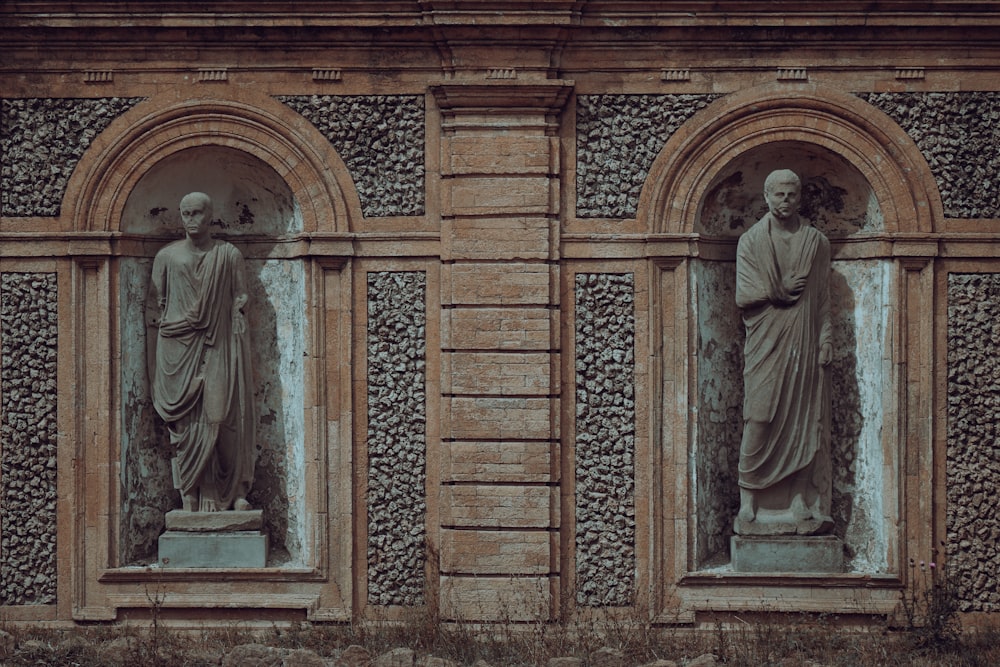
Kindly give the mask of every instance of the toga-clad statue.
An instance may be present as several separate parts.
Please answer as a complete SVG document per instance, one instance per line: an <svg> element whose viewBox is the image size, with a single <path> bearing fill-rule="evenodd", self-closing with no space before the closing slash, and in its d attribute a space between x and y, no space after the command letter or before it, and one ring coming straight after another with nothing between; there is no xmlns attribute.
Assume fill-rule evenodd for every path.
<svg viewBox="0 0 1000 667"><path fill-rule="evenodd" d="M249 339L243 309L248 301L243 257L234 245L211 237L208 227L213 215L211 198L202 193L190 193L181 200L180 211L186 237L162 248L154 258L146 323L155 330L155 348L150 361L151 394L155 410L166 423L176 455L172 462L174 486L180 491L183 511L250 510L246 497L252 484L256 453Z"/></svg>
<svg viewBox="0 0 1000 667"><path fill-rule="evenodd" d="M828 238L797 215L802 183L793 171L781 170L772 172L765 181L764 194L770 211L739 238L737 257L736 299L746 327L743 416L744 424L739 463L740 508L733 528L737 535L821 534L831 530L830 394L827 368L832 358L829 285L831 255Z"/></svg>

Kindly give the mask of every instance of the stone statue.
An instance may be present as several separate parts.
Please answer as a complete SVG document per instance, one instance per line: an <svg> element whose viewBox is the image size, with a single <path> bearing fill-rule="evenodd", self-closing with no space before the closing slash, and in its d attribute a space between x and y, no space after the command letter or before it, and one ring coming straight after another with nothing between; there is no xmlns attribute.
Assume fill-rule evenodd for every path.
<svg viewBox="0 0 1000 667"><path fill-rule="evenodd" d="M252 483L256 453L249 339L243 311L248 299L242 254L231 244L211 237L208 227L213 215L211 199L203 193L190 193L181 200L180 212L186 236L158 251L153 266L147 314L150 339L156 340L150 358L151 396L156 411L166 423L176 455L172 462L174 487L180 491L183 510L204 512L251 509L246 497Z"/></svg>
<svg viewBox="0 0 1000 667"><path fill-rule="evenodd" d="M764 195L770 211L739 238L737 257L736 299L746 327L743 412L744 424L739 463L740 508L733 528L738 535L822 534L831 530L830 397L827 368L832 358L829 297L830 247L826 236L798 217L801 181L792 170L773 171L765 180Z"/></svg>

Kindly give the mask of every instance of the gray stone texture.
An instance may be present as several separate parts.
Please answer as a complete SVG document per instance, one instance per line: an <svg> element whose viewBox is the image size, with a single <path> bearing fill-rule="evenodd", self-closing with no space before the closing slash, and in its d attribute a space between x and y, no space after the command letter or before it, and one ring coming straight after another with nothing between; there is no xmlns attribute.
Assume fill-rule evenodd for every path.
<svg viewBox="0 0 1000 667"><path fill-rule="evenodd" d="M205 532L168 531L159 536L158 551L159 562L166 568L264 568L267 561L267 536L258 531L203 533Z"/></svg>
<svg viewBox="0 0 1000 667"><path fill-rule="evenodd" d="M916 143L929 165L941 194L945 216L956 218L1000 218L1000 151L995 150L1000 143L1000 93L992 91L964 92L893 92L860 94L861 98L883 111L899 124Z"/></svg>
<svg viewBox="0 0 1000 667"><path fill-rule="evenodd" d="M368 485L367 509L368 523L368 602L381 605L418 605L424 602L426 439L426 398L425 375L426 351L426 274L422 272L369 272L367 278L367 364L368 372L367 419Z"/></svg>
<svg viewBox="0 0 1000 667"><path fill-rule="evenodd" d="M53 604L56 598L57 398L57 281L55 273L2 273L0 277L0 463L0 577L0 606L14 605Z"/></svg>
<svg viewBox="0 0 1000 667"><path fill-rule="evenodd" d="M844 552L842 540L833 536L790 536L756 537L734 536L732 540L731 549L733 569L738 572L776 573L781 572L810 573L839 573L844 571Z"/></svg>
<svg viewBox="0 0 1000 667"><path fill-rule="evenodd" d="M58 216L67 183L79 160L97 135L119 116L144 98L26 98L0 100L0 210L4 216Z"/></svg>
<svg viewBox="0 0 1000 667"><path fill-rule="evenodd" d="M423 97L417 96L349 96L313 95L309 96L277 96L279 100L301 114L327 138L344 161L351 175L360 198L364 217L423 215L425 208L425 114Z"/></svg>
<svg viewBox="0 0 1000 667"><path fill-rule="evenodd" d="M966 274L948 275L948 314L947 455L946 459L947 527L946 548L950 571L956 576L961 612L1000 612L1000 580L996 574L1000 557L1000 450L997 446L997 434L1000 430L1000 273ZM920 554L913 557L933 559L933 554Z"/></svg>
<svg viewBox="0 0 1000 667"><path fill-rule="evenodd" d="M667 141L679 127L698 111L722 95L714 94L683 94L637 95L612 94L608 95L579 95L576 104L576 180L577 192L576 213L579 218L629 218L635 216L640 193L653 162Z"/></svg>
<svg viewBox="0 0 1000 667"><path fill-rule="evenodd" d="M634 599L636 566L635 545L635 397L634 360L635 348L634 274L576 274L575 283L575 332L576 432L575 436L576 506L576 563L577 603L591 607L629 605Z"/></svg>
<svg viewBox="0 0 1000 667"><path fill-rule="evenodd" d="M225 532L259 530L262 526L262 510L247 510L215 511L209 512L174 510L167 513L165 517L166 530L171 531L202 532Z"/></svg>

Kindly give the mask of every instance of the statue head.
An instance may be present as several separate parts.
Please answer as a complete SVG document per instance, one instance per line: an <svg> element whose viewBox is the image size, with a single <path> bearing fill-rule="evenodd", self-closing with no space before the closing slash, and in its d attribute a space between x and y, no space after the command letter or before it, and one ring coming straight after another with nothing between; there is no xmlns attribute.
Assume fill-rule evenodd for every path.
<svg viewBox="0 0 1000 667"><path fill-rule="evenodd" d="M772 171L765 180L764 189L764 195L771 214L780 219L789 219L797 213L800 201L801 189L801 180L793 171L786 169Z"/></svg>
<svg viewBox="0 0 1000 667"><path fill-rule="evenodd" d="M211 197L201 192L192 192L182 198L179 208L183 226L188 236L193 237L200 237L206 235L212 216L213 210Z"/></svg>

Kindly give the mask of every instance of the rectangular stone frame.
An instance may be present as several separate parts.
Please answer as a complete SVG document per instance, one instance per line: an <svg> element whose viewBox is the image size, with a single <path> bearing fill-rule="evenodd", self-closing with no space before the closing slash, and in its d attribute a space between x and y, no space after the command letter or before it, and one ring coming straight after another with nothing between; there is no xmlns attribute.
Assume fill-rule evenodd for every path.
<svg viewBox="0 0 1000 667"><path fill-rule="evenodd" d="M649 593L663 579L650 564L657 532L656 470L648 464L653 438L650 425L656 420L657 371L656 356L652 335L656 330L653 306L656 302L654 280L646 262L633 256L634 248L612 258L575 257L563 261L560 266L561 316L560 330L561 346L561 446L552 455L559 463L560 498L559 547L553 558L560 572L554 579L559 588L553 598L554 610L565 617L577 616L589 618L630 618L637 614L646 618L653 603ZM579 605L576 596L576 447L576 380L575 359L576 347L575 278L578 273L613 274L631 273L634 277L634 388L635 418L634 485L636 579L633 605L620 607L592 607ZM574 248L568 254L575 255L578 249ZM583 251L590 255L592 248Z"/></svg>
<svg viewBox="0 0 1000 667"><path fill-rule="evenodd" d="M79 621L107 621L137 613L140 618L157 602L164 617L170 617L172 609L230 609L252 611L252 617L295 618L322 621L350 620L353 582L351 572L353 498L347 472L351 470L351 348L348 335L351 330L351 277L343 257L305 257L307 314L305 378L305 507L312 509L307 521L306 566L253 569L167 569L117 566L120 449L119 344L116 264L109 253L76 257L60 274L60 286L69 283L65 292L60 291L60 305L73 319L60 318L60 369L73 368L73 373L60 374L60 431L67 434L60 443L77 443L75 452L60 446L60 586L71 577L72 594L59 599L72 600L71 617ZM90 318L91 313L108 313L106 318ZM95 243L97 250L110 250L106 244Z"/></svg>
<svg viewBox="0 0 1000 667"><path fill-rule="evenodd" d="M652 293L654 338L659 358L653 369L655 398L651 433L655 439L648 460L653 471L656 502L651 528L653 536L652 570L655 583L653 617L662 623L691 623L715 613L792 612L867 614L891 616L896 610L900 589L906 584L908 559L931 553L938 530L907 530L907 526L935 526L944 520L935 516L932 494L919 492L934 485L934 374L935 272L936 240L906 237L895 242L883 240L850 244L834 244L834 259L877 258L893 260L895 308L890 320L891 344L882 363L890 367L895 391L886 391L883 407L886 418L882 441L885 486L883 490L888 524L888 574L771 575L706 572L696 571L688 540L695 522L688 457L692 435L689 412L690 398L696 396L693 351L698 336L688 310L690 266L683 255L685 242L652 239L653 252L666 252L653 258Z"/></svg>
<svg viewBox="0 0 1000 667"><path fill-rule="evenodd" d="M433 609L438 600L438 566L435 556L440 550L440 497L430 491L440 489L442 412L440 393L431 388L438 386L441 375L440 344L440 265L439 261L416 258L385 258L380 256L389 246L374 242L370 248L362 246L360 255L371 255L355 259L349 268L352 285L350 291L354 315L348 344L352 347L353 362L347 374L352 384L353 427L350 436L357 445L351 466L353 515L352 520L352 557L353 583L351 604L356 616L394 621L412 617L414 610ZM417 271L426 273L425 375L426 417L425 445L426 449L425 506L426 543L425 582L425 598L423 607L373 605L368 602L367 522L368 464L367 446L368 424L367 401L368 390L367 335L367 272ZM439 253L438 245L421 237L400 239L398 248L402 251L404 246L411 252Z"/></svg>
<svg viewBox="0 0 1000 667"><path fill-rule="evenodd" d="M70 451L67 422L74 420L74 413L70 408L76 400L72 380L60 372L57 377L57 407L58 435L57 443L56 572L56 600L54 604L42 605L0 606L0 618L29 622L52 621L69 617L71 612L73 577L73 562L67 555L72 547L70 540L72 536L68 529L73 520L69 500L74 496L74 480L70 471L74 470L74 453ZM0 273L55 273L57 277L58 313L70 312L70 304L72 263L64 259L39 257L0 257ZM70 327L60 326L58 331L57 345L60 356L63 350L71 349L73 337ZM0 443L1 451L5 443Z"/></svg>

